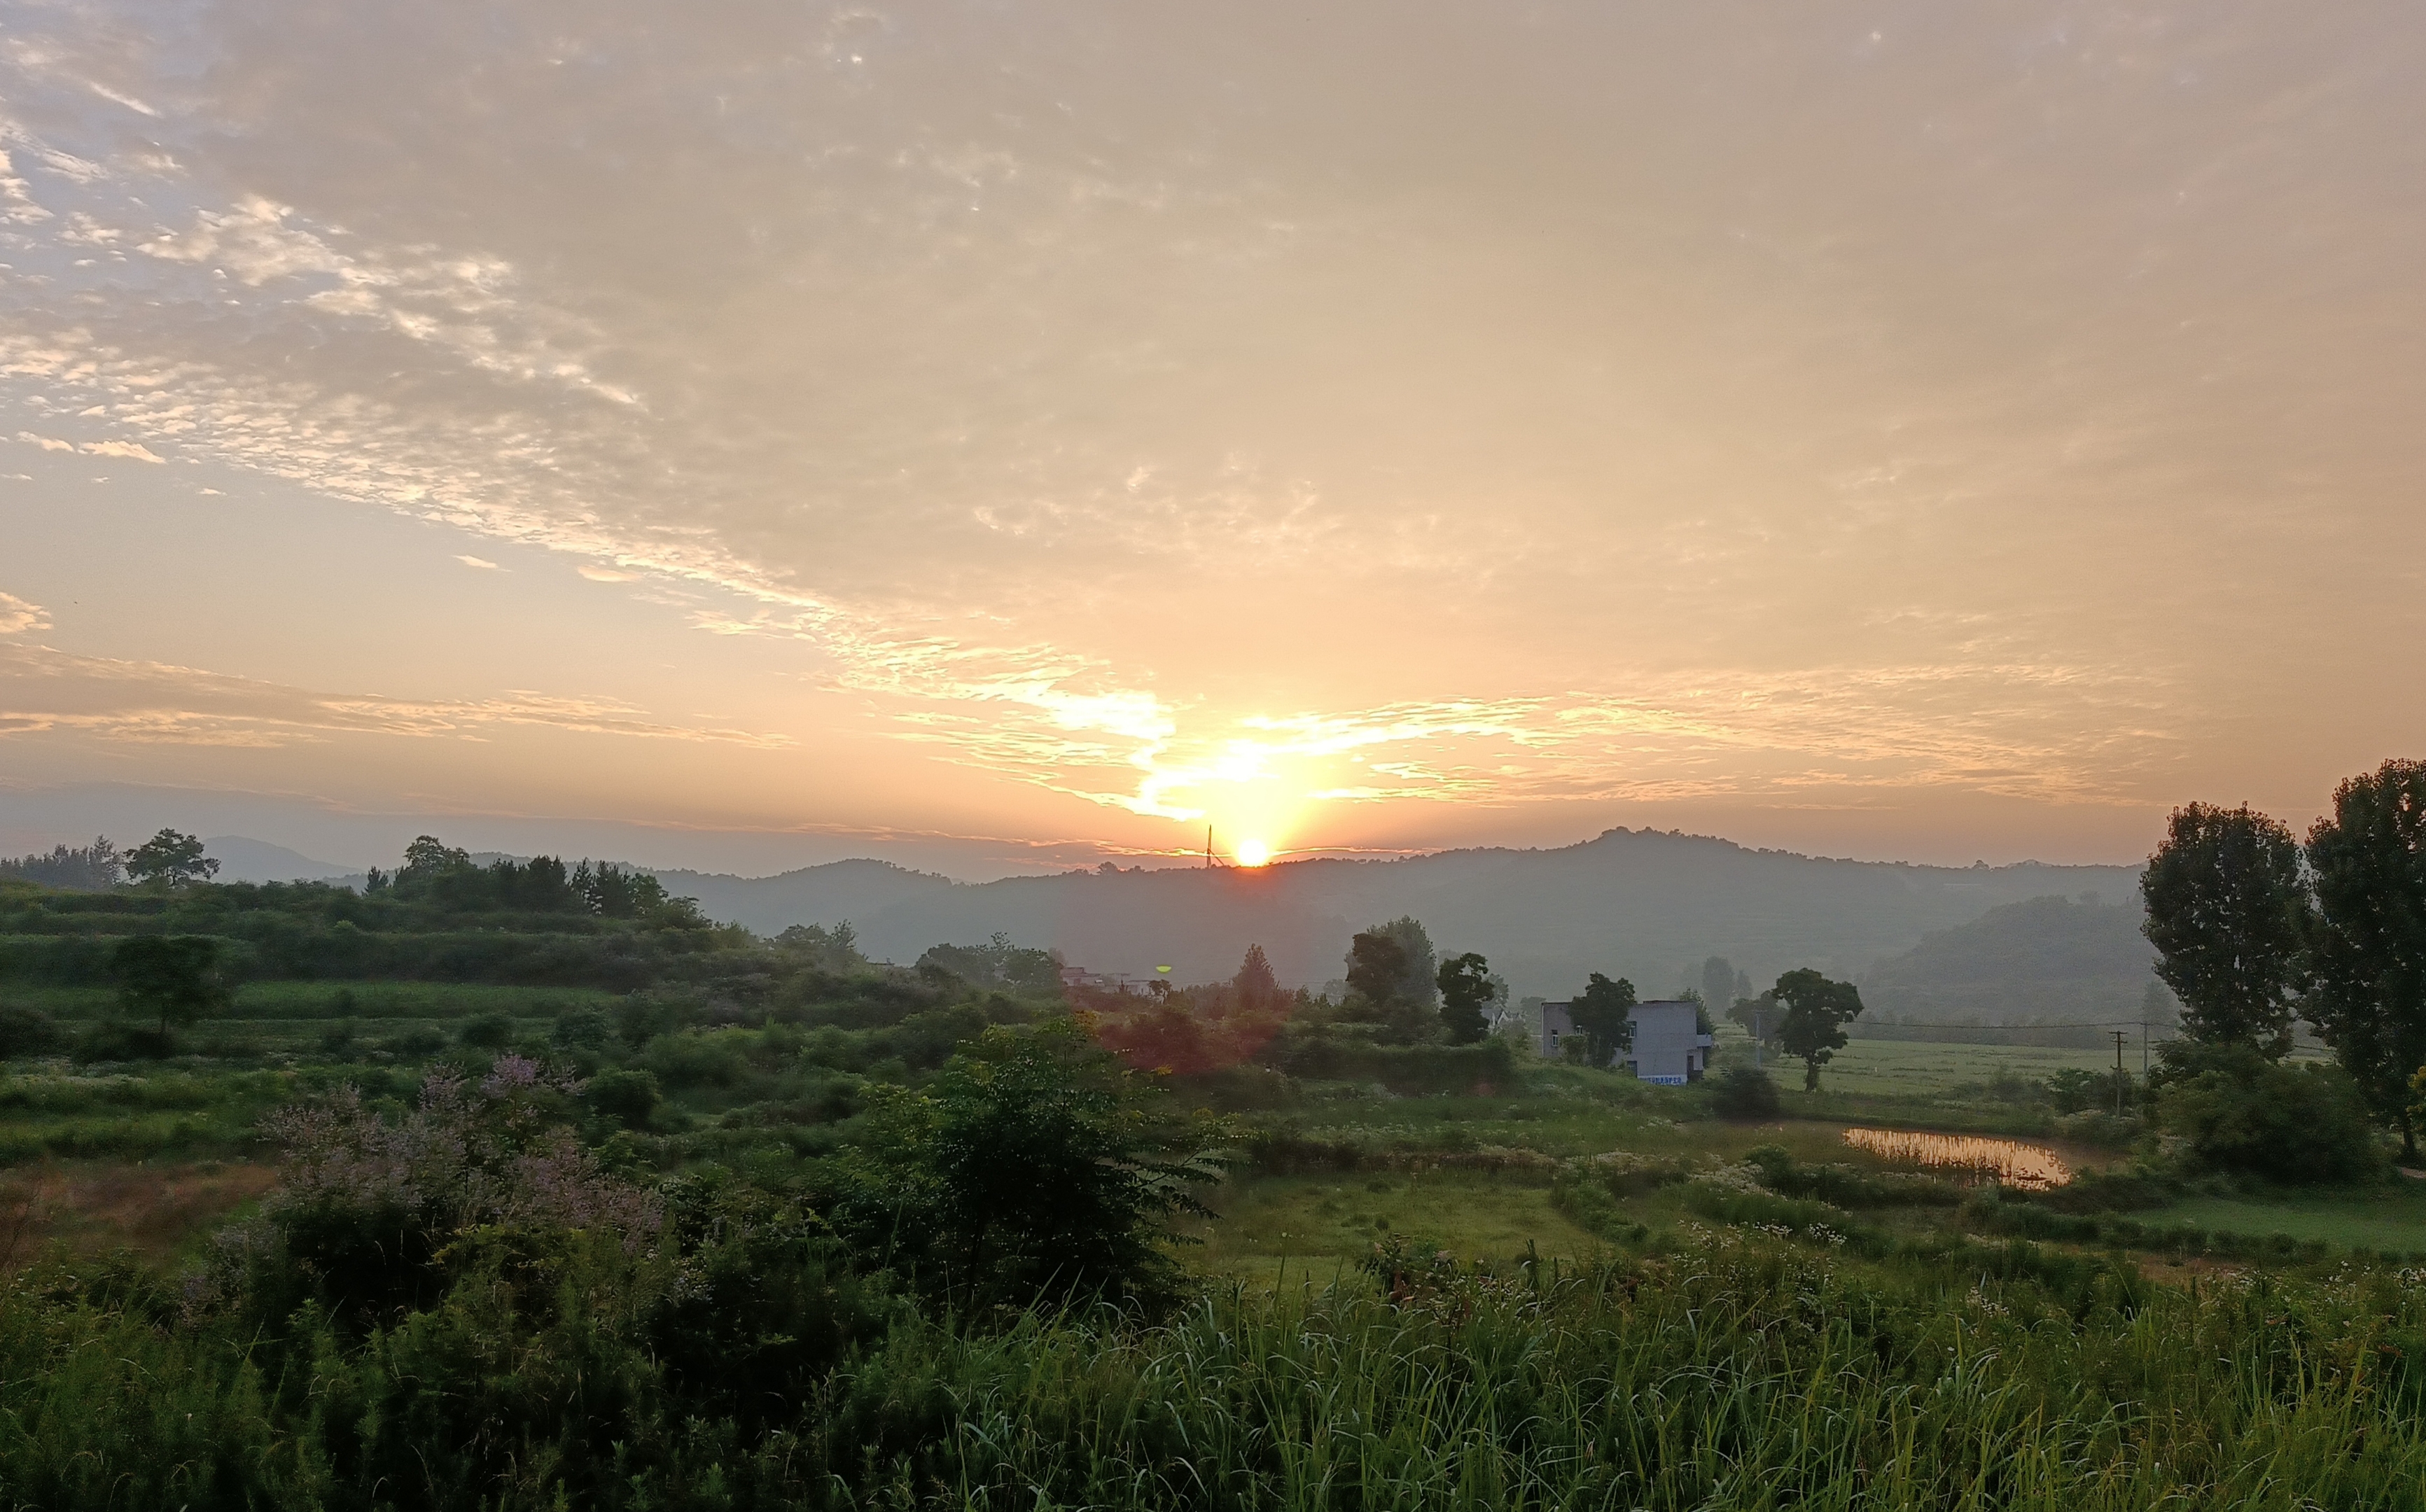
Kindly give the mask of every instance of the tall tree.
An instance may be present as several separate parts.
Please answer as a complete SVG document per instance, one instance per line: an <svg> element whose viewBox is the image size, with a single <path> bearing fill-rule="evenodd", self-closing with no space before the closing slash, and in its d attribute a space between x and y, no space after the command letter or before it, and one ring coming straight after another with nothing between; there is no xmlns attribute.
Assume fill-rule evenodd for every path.
<svg viewBox="0 0 2426 1512"><path fill-rule="evenodd" d="M1483 1039L1489 1031L1485 1009L1496 990L1485 957L1470 951L1440 964L1436 975L1436 984L1442 999L1441 1017L1451 1044L1470 1044Z"/></svg>
<svg viewBox="0 0 2426 1512"><path fill-rule="evenodd" d="M2204 1043L2249 1045L2272 1059L2289 1054L2295 1008L2305 982L2304 937L2310 906L2300 870L2300 848L2287 826L2245 806L2233 811L2193 802L2172 812L2166 837L2150 860L2140 883L2147 913L2142 930L2158 951L2157 973L2185 1005L2181 1026L2186 1037Z"/></svg>
<svg viewBox="0 0 2426 1512"><path fill-rule="evenodd" d="M1735 1002L1739 995L1736 991L1737 972L1731 961L1720 955L1706 958L1700 973L1702 1002L1713 1011L1722 1012Z"/></svg>
<svg viewBox="0 0 2426 1512"><path fill-rule="evenodd" d="M218 872L220 863L205 856L203 841L166 827L154 837L124 856L123 866L130 878L138 883L157 881L170 887L210 878Z"/></svg>
<svg viewBox="0 0 2426 1512"><path fill-rule="evenodd" d="M1597 972L1590 973L1586 989L1571 1003L1569 1012L1576 1028L1587 1037L1587 1051L1592 1065L1606 1066L1620 1052L1632 1046L1633 1026L1630 1011L1638 1002L1634 986L1627 978L1611 979Z"/></svg>
<svg viewBox="0 0 2426 1512"><path fill-rule="evenodd" d="M122 939L112 951L111 969L118 985L121 1006L126 1013L156 1018L164 1037L172 1024L186 1025L227 1002L231 995L218 973L219 941L205 936L132 936Z"/></svg>
<svg viewBox="0 0 2426 1512"><path fill-rule="evenodd" d="M2333 813L2311 828L2306 849L2318 904L2308 953L2315 978L2307 1013L2377 1114L2401 1131L2405 1156L2416 1159L2418 1147L2408 1091L2409 1080L2426 1061L2426 762L2394 760L2372 773L2346 780L2335 792Z"/></svg>
<svg viewBox="0 0 2426 1512"><path fill-rule="evenodd" d="M1266 954L1259 943L1252 943L1232 984L1239 1010L1252 1014L1265 1014L1276 1011L1285 1004L1286 999Z"/></svg>
<svg viewBox="0 0 2426 1512"><path fill-rule="evenodd" d="M1813 969L1803 968L1781 975L1771 991L1786 1010L1777 1033L1785 1053L1802 1058L1806 1065L1805 1092L1819 1091L1821 1066L1849 1042L1842 1025L1864 1011L1858 991L1852 983L1831 980Z"/></svg>
<svg viewBox="0 0 2426 1512"><path fill-rule="evenodd" d="M1404 916L1375 927L1375 931L1387 936L1399 945L1404 955L1400 988L1396 997L1410 1005L1428 1011L1437 1006L1436 951L1423 925L1411 916Z"/></svg>
<svg viewBox="0 0 2426 1512"><path fill-rule="evenodd" d="M1348 955L1346 981L1350 990L1376 1009L1385 1009L1401 1003L1408 958L1403 946L1387 933L1377 928L1353 935Z"/></svg>

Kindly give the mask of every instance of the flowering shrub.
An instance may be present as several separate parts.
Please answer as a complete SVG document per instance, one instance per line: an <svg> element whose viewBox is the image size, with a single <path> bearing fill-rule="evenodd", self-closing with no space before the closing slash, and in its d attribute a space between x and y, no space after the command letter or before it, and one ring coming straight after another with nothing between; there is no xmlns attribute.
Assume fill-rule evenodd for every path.
<svg viewBox="0 0 2426 1512"><path fill-rule="evenodd" d="M436 1070L422 1083L416 1107L393 1120L366 1104L354 1087L270 1114L262 1127L285 1151L281 1180L255 1223L221 1234L214 1262L188 1291L197 1305L244 1290L264 1305L285 1308L314 1297L339 1311L376 1314L425 1303L445 1284L435 1260L458 1235L481 1228L600 1231L613 1236L627 1256L650 1247L663 1224L655 1194L611 1175L564 1123L578 1085L520 1056L503 1055L476 1082L450 1069Z"/></svg>

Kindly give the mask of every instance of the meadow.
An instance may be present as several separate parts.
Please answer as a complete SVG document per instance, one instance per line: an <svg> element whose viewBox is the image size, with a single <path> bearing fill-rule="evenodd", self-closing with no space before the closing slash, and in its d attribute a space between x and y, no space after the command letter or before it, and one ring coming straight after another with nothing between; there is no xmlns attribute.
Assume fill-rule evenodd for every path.
<svg viewBox="0 0 2426 1512"><path fill-rule="evenodd" d="M1121 995L1072 1004L1008 946L961 948L953 969L870 966L817 936L777 944L588 935L543 957L488 943L460 957L391 942L381 958L489 962L571 981L252 977L148 1058L126 1058L117 994L92 981L0 980L0 1022L39 1044L0 1072L0 1507L2409 1507L2426 1487L2426 1182L2291 1190L2155 1172L2137 1119L2058 1110L2048 1079L2111 1070L2111 1052L1870 1038L1848 1045L1809 1095L1786 1067L1776 1118L1722 1118L1712 1081L1677 1088L1534 1057L1521 1042L1393 1045L1307 1000L1260 1023ZM1046 1099L1105 1076L1218 1142L1202 1203L1170 1218L1171 1286L1109 1301L953 1290L888 1210L920 1189L944 1228L953 1205L907 1157L952 1096L991 1096L970 1058L1059 1035L1105 1063ZM1847 1143L1847 1131L1929 1130L2041 1142L2078 1175L2045 1193ZM493 1205L431 1233L343 1247L409 1209L347 1201L504 1131L520 1131L461 1178ZM373 1154L303 1208L274 1134L309 1108L341 1109ZM447 1106L524 1109L430 1141L407 1131L433 1073ZM519 1207L492 1201L543 1129L560 1137ZM22 958L61 975L81 958L47 946ZM1126 1074L1102 1046L1184 1071ZM635 988L600 985L621 960L655 973ZM1025 1110L968 1151L1027 1136ZM369 1308L351 1288L381 1275L395 1291ZM1752 1057L1730 1026L1716 1069ZM609 1211L655 1237L615 1244Z"/></svg>

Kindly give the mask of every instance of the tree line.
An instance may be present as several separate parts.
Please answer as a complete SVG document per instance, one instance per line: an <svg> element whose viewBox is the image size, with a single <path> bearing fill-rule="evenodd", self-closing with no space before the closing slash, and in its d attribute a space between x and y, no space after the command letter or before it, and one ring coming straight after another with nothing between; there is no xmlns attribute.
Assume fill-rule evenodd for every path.
<svg viewBox="0 0 2426 1512"><path fill-rule="evenodd" d="M2278 1110L2312 1106L2331 1089L2304 1084L2285 1063L2299 1021L2312 1025L2371 1115L2399 1134L2405 1158L2417 1159L2420 1093L2426 1091L2426 762L2391 760L2337 786L2329 812L2301 840L2283 823L2245 804L2232 809L2196 801L2175 810L2142 879L2146 935L2159 953L2158 974L2182 1002L2182 1039L2167 1049L2167 1077L2214 1093L2237 1088L2247 1102Z"/></svg>

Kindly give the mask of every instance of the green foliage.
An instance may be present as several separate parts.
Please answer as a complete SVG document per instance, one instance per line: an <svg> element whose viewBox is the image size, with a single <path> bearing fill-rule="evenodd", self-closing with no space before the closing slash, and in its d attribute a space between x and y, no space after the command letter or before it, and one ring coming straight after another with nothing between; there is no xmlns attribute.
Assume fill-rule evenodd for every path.
<svg viewBox="0 0 2426 1512"><path fill-rule="evenodd" d="M1585 989L1569 1005L1570 1018L1584 1037L1590 1065L1605 1067L1632 1044L1633 1027L1630 1012L1638 1001L1633 984L1625 977L1613 980L1597 972L1590 973Z"/></svg>
<svg viewBox="0 0 2426 1512"><path fill-rule="evenodd" d="M155 1018L164 1037L172 1025L186 1025L224 1005L232 996L220 973L220 941L207 936L136 936L120 941L111 954L111 972L117 983L121 1009L130 1014Z"/></svg>
<svg viewBox="0 0 2426 1512"><path fill-rule="evenodd" d="M2409 1113L2409 1079L2426 1061L2426 762L2388 761L2373 773L2349 779L2335 791L2333 813L2313 827L2306 845L2319 911L2311 943L2314 988L2305 1010L2380 1118L2401 1130L2405 1155L2416 1158L2415 1126Z"/></svg>
<svg viewBox="0 0 2426 1512"><path fill-rule="evenodd" d="M124 856L122 864L128 877L137 884L152 883L167 887L210 879L218 870L218 861L206 857L202 841L171 828L163 828L154 837Z"/></svg>
<svg viewBox="0 0 2426 1512"><path fill-rule="evenodd" d="M1230 986L1238 1010L1249 1015L1270 1015L1286 1011L1287 1001L1261 944L1253 942L1249 948Z"/></svg>
<svg viewBox="0 0 2426 1512"><path fill-rule="evenodd" d="M1496 993L1485 957L1470 952L1443 962L1436 973L1436 984L1442 1000L1441 1018L1448 1038L1452 1045L1480 1042L1489 1031L1484 1010Z"/></svg>
<svg viewBox="0 0 2426 1512"><path fill-rule="evenodd" d="M663 1099L655 1074L644 1070L607 1070L589 1079L581 1092L583 1102L600 1115L616 1120L628 1130L647 1131Z"/></svg>
<svg viewBox="0 0 2426 1512"><path fill-rule="evenodd" d="M512 1016L500 1012L492 1012L477 1015L462 1022L457 1032L458 1041L468 1047L491 1050L501 1050L512 1042L517 1028Z"/></svg>
<svg viewBox="0 0 2426 1512"><path fill-rule="evenodd" d="M1778 1031L1779 1042L1786 1054L1803 1059L1805 1066L1805 1093L1819 1091L1820 1068L1850 1041L1841 1026L1864 1011L1858 989L1851 983L1832 980L1806 967L1784 973L1771 991L1785 1010Z"/></svg>
<svg viewBox="0 0 2426 1512"><path fill-rule="evenodd" d="M32 1008L11 1005L0 1005L0 1059L54 1054L65 1047L67 1037L51 1016Z"/></svg>
<svg viewBox="0 0 2426 1512"><path fill-rule="evenodd" d="M793 925L778 933L774 942L781 950L799 956L818 970L839 974L864 970L869 963L858 947L854 927L847 921L829 927L817 925Z"/></svg>
<svg viewBox="0 0 2426 1512"><path fill-rule="evenodd" d="M2348 1075L2336 1067L2279 1064L2247 1044L2179 1041L2167 1047L2162 1071L2154 1078L2159 1126L2180 1142L2192 1167L2253 1175L2285 1182L2314 1183L2354 1182L2383 1176L2385 1165L2364 1101Z"/></svg>
<svg viewBox="0 0 2426 1512"><path fill-rule="evenodd" d="M1059 960L1050 951L1013 946L1006 934L996 932L984 945L970 946L940 944L928 948L915 963L920 970L946 972L981 989L998 988L1031 995L1059 996L1061 988Z"/></svg>
<svg viewBox="0 0 2426 1512"><path fill-rule="evenodd" d="M2185 1005L2180 1027L2191 1038L2220 1044L2247 1044L2277 1059L2291 1048L2290 1027L2305 974L2301 949L2310 909L2297 844L2285 825L2245 806L2231 811L2193 802L2170 814L2167 837L2151 858L2140 884L2147 913L2143 929L2159 955L2156 973Z"/></svg>
<svg viewBox="0 0 2426 1512"><path fill-rule="evenodd" d="M1722 1071L1708 1081L1710 1107L1719 1118L1741 1121L1771 1120L1781 1116L1782 1101L1774 1081L1762 1070L1738 1065Z"/></svg>
<svg viewBox="0 0 2426 1512"><path fill-rule="evenodd" d="M121 881L125 860L107 837L97 837L89 846L72 847L60 843L48 854L35 853L17 858L0 857L0 882L12 881L32 883L52 888L90 892L112 888Z"/></svg>
<svg viewBox="0 0 2426 1512"><path fill-rule="evenodd" d="M887 1255L930 1294L981 1304L1023 1306L1043 1297L1097 1297L1160 1302L1173 1295L1179 1277L1166 1248L1173 1215L1205 1212L1191 1189L1219 1178L1213 1153L1228 1134L1220 1123L1177 1110L1158 1082L1126 1070L1071 1020L1027 1027L995 1027L949 1061L924 1094L891 1089L875 1104L876 1132L837 1210L869 1250Z"/></svg>

